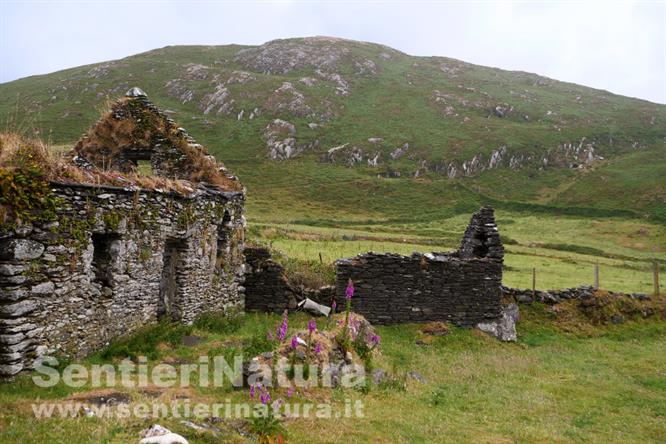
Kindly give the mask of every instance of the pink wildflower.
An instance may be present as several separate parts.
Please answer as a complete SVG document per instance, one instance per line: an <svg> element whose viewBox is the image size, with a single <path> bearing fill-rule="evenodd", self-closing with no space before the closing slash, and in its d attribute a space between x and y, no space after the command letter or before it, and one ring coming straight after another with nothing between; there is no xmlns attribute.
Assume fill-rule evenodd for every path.
<svg viewBox="0 0 666 444"><path fill-rule="evenodd" d="M353 282L350 278L345 293L346 299L351 300L354 295L354 291L355 291L354 287Z"/></svg>
<svg viewBox="0 0 666 444"><path fill-rule="evenodd" d="M288 312L286 309L283 314L283 317L282 322L278 330L278 339L280 342L284 340L286 336L288 327Z"/></svg>

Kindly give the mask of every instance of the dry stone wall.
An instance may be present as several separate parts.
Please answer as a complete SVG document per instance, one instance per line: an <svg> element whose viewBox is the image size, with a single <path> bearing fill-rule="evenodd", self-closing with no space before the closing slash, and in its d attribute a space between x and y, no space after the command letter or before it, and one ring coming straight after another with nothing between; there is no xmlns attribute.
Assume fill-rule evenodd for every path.
<svg viewBox="0 0 666 444"><path fill-rule="evenodd" d="M335 287L330 285L317 288L309 288L302 285L294 285L287 276L283 266L273 260L269 249L257 246L244 248L246 262L244 288L245 286L245 311L259 311L281 313L286 309L295 309L299 302L307 298L324 305L330 306L335 296Z"/></svg>
<svg viewBox="0 0 666 444"><path fill-rule="evenodd" d="M289 285L282 266L272 260L270 250L259 247L245 249L246 268L245 283L245 311L252 311L274 312L280 313L291 306L295 306L295 295Z"/></svg>
<svg viewBox="0 0 666 444"><path fill-rule="evenodd" d="M79 185L53 184L52 190L58 200L58 219L50 223L24 226L0 235L0 376L7 376L31 367L35 358L41 355L81 356L105 345L113 337L130 332L161 317L168 317L188 324L204 311L226 310L243 304L243 248L244 238L243 193L202 190L189 197L153 191Z"/></svg>
<svg viewBox="0 0 666 444"><path fill-rule="evenodd" d="M465 326L470 326L499 318L501 314L501 288L503 252L492 208L484 208L475 213L464 236L459 250L451 253L415 253L410 256L387 254L368 253L349 259L337 260L336 265L336 293L338 301L343 301L348 279L352 279L356 290L353 300L353 310L362 315L372 323L389 324L409 322L446 321Z"/></svg>

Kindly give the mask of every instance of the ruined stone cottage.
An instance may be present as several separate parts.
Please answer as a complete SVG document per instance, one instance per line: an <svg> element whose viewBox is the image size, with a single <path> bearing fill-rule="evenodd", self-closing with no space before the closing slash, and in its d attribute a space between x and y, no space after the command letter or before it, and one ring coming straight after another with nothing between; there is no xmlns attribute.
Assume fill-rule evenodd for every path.
<svg viewBox="0 0 666 444"><path fill-rule="evenodd" d="M48 198L55 202L53 217L22 221L0 231L0 375L11 375L31 366L36 357L45 354L80 356L103 346L111 339L163 317L190 324L201 312L223 310L242 305L244 221L243 213L244 193L243 186L183 130L150 102L141 90L134 88L111 108L81 139L70 154L69 180L50 181Z"/></svg>
<svg viewBox="0 0 666 444"><path fill-rule="evenodd" d="M349 259L337 260L336 265L336 295L339 306L344 299L348 279L352 278L355 288L353 303L354 311L365 316L371 323L386 324L432 321L446 321L465 326L471 326L501 317L501 290L503 250L492 209L485 207L473 215L458 251L442 253L415 253L410 256L368 253Z"/></svg>
<svg viewBox="0 0 666 444"><path fill-rule="evenodd" d="M299 300L309 298L329 306L334 298L339 309L344 309L345 291L349 278L353 280L355 288L352 311L364 315L371 323L386 324L435 321L446 321L465 326L496 320L501 317L501 283L504 252L492 209L485 207L473 215L457 251L442 253L415 253L410 256L390 254L365 253L354 258L336 260L336 284L334 288L304 289L290 284L281 265L272 259L268 250L259 246L246 249L246 273L244 285L246 289L245 309L280 313L286 308L295 309Z"/></svg>

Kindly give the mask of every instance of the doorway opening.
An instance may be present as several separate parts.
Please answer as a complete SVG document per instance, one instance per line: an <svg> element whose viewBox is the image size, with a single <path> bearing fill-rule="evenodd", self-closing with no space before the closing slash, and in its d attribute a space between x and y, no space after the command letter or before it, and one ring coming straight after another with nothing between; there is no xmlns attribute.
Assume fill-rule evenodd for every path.
<svg viewBox="0 0 666 444"><path fill-rule="evenodd" d="M183 239L167 239L164 249L163 256L163 265L160 283L160 290L157 313L158 318L167 318L173 320L179 320L180 316L180 307L179 300L182 293L182 286L180 283L183 265L182 256L187 248L187 242Z"/></svg>

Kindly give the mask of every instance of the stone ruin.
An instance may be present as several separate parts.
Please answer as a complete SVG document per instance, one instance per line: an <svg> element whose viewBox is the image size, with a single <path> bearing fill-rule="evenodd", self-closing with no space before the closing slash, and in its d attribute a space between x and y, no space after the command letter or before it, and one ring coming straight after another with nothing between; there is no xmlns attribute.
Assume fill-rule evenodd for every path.
<svg viewBox="0 0 666 444"><path fill-rule="evenodd" d="M94 185L70 182L49 184L57 203L57 215L51 222L23 224L0 231L0 376L8 376L30 368L37 357L47 354L72 357L85 355L107 344L111 339L164 317L189 324L204 311L225 310L243 305L244 190L236 178L230 175L185 132L150 102L142 91L133 88L80 140L69 157L83 174L101 170L115 174L118 182L135 171L144 160L157 178L183 179L189 188L183 193L131 186Z"/></svg>
<svg viewBox="0 0 666 444"><path fill-rule="evenodd" d="M503 256L504 252L491 208L485 207L473 215L458 251L442 253L415 253L410 256L391 254L366 253L350 259L337 260L336 265L336 298L340 307L343 303L348 279L353 279L355 290L352 309L372 323L383 324L436 321L446 321L463 326L474 326L480 323L492 322L502 317L501 290Z"/></svg>
<svg viewBox="0 0 666 444"><path fill-rule="evenodd" d="M318 288L310 288L300 285L296 285L287 278L284 267L273 259L269 249L256 246L249 246L244 249L245 259L245 278L244 282L245 292L245 311L253 311L272 312L280 314L286 309L296 309L299 302L307 298L330 306L334 296L335 287L331 286L326 286Z"/></svg>
<svg viewBox="0 0 666 444"><path fill-rule="evenodd" d="M355 283L354 310L375 324L445 320L461 325L473 325L498 319L503 312L500 304L503 250L491 208L484 208L474 215L457 252L406 255L368 253L351 259L337 261L336 287L294 288L284 276L284 269L270 258L270 253L259 248L247 249L247 270L244 255L244 187L182 128L151 103L140 89L134 87L81 138L67 158L81 180L51 181L48 188L57 204L55 218L0 226L0 376L10 376L33 366L35 359L45 354L77 358L105 346L111 339L163 318L190 324L205 311L225 311L231 308L280 312L307 297L329 305L334 298L343 306L345 284L350 277ZM150 169L152 175L140 176L141 167ZM164 184L179 185L167 189Z"/></svg>
<svg viewBox="0 0 666 444"><path fill-rule="evenodd" d="M352 309L372 323L385 324L413 322L446 321L465 326L474 326L481 323L493 322L503 317L501 283L504 251L491 208L483 208L472 217L459 248L456 252L403 255L369 253L336 262L336 286L315 289L299 288L289 282L281 265L272 259L269 250L259 247L246 248L245 309L279 313L296 307L298 302L306 298L329 306L336 299L339 310L343 309L345 290L349 278L353 279L356 290Z"/></svg>

